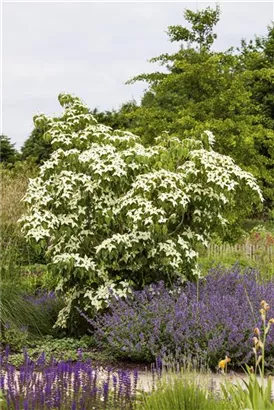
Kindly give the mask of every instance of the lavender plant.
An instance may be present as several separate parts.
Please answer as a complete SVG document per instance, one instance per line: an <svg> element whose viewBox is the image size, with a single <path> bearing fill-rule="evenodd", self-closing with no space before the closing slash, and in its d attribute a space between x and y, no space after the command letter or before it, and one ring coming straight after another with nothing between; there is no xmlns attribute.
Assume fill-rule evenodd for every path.
<svg viewBox="0 0 274 410"><path fill-rule="evenodd" d="M1 356L0 381L0 391L2 391L2 400L6 402L6 406L7 410L39 410L45 409L58 410L81 410L102 409L115 410L120 409L128 410L134 408L136 400L136 392L138 377L137 371L130 372L122 370L114 371L110 368L106 369L100 369L93 366L92 362L88 361L84 362L80 361L73 363L69 361L64 361L58 362L53 359L50 365L47 365L43 353L35 363L29 359L27 352L25 354L25 363L18 369L9 363L8 351Z"/></svg>
<svg viewBox="0 0 274 410"><path fill-rule="evenodd" d="M243 207L262 198L261 191L252 175L238 167L231 158L217 153L213 150L214 135L206 130L200 140L189 138L183 140L165 135L159 137L155 146L146 148L138 136L126 131L115 131L98 123L80 99L66 94L59 94L59 100L65 111L60 118L51 118L41 114L34 117L35 126L46 130L44 137L51 142L53 149L50 159L41 166L39 176L30 180L25 200L28 208L23 220L25 234L38 251L46 247L52 269L59 278L58 288L67 295L66 307L60 312L57 325L65 327L72 308L81 300L84 311L90 308L97 310L108 305L110 290L119 296L127 294L131 285L141 287L154 281L196 277L200 274L197 263L196 243L207 244L213 232L220 231L228 221L226 217L240 197Z"/></svg>
<svg viewBox="0 0 274 410"><path fill-rule="evenodd" d="M260 317L256 308L262 299L268 300L271 307L270 314L274 315L274 282L259 283L256 279L259 272L247 270L243 274L237 264L232 269L216 268L204 279L200 281L199 288L196 284L188 282L185 286L176 285L168 289L163 282L147 287L141 291L135 291L131 298L114 300L110 306L110 312L104 314L91 321L93 327L100 343L118 357L126 357L135 360L153 360L158 356L164 357L168 353L172 353L174 357L196 356L203 357L207 360L210 366L215 367L221 358L227 356L232 359L230 365L236 367L252 361L252 352L250 351L253 335L252 329L259 327ZM269 332L265 347L266 365L270 368L274 368L273 358L274 350L274 332L272 327Z"/></svg>

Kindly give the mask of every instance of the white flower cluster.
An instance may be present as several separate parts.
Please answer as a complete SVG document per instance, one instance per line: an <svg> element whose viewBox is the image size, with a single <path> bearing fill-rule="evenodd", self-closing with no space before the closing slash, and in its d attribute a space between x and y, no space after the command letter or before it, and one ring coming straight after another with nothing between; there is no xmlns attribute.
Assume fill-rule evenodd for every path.
<svg viewBox="0 0 274 410"><path fill-rule="evenodd" d="M104 284L99 286L97 290L89 289L85 292L84 297L88 299L90 303L97 311L108 306L110 299L114 297L118 298L125 297L131 293L130 283L126 281L122 281L118 284L108 279Z"/></svg>
<svg viewBox="0 0 274 410"><path fill-rule="evenodd" d="M214 136L212 132L208 130L206 130L203 132L207 135L208 139L209 146L212 147L215 143L216 141Z"/></svg>
<svg viewBox="0 0 274 410"><path fill-rule="evenodd" d="M106 299L110 288L118 294L128 291L127 286L123 292L119 284L123 279L123 272L132 273L132 279L137 281L142 272L160 272L180 276L198 275L196 244L200 243L206 246L214 229L220 229L226 222L223 210L233 199L238 188L242 190L246 186L262 199L261 192L253 176L237 167L232 159L212 151L214 136L210 131L206 131L210 148L204 148L201 141L189 139L183 141L167 135L160 138L157 146L148 148L142 145L140 138L129 132L114 130L98 123L78 98L63 94L58 98L66 110L61 117L52 119L43 115L35 116L36 125L46 124L47 136L52 143L54 150L49 160L42 165L39 177L30 181L25 200L28 205L28 211L23 220L26 236L37 241L47 238L53 265L60 267L66 277L68 268L85 272L74 284L81 294L87 286L86 296L94 307L99 308ZM89 283L83 283L83 276L99 286L89 291ZM176 161L177 152L181 162Z"/></svg>

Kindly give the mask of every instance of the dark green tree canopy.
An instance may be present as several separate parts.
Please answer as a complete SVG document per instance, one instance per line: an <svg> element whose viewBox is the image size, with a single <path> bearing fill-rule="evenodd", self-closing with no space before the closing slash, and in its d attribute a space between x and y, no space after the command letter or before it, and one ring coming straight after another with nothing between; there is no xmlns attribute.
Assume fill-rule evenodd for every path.
<svg viewBox="0 0 274 410"><path fill-rule="evenodd" d="M19 154L15 148L15 144L12 143L10 138L7 136L2 134L1 136L0 134L0 159L1 163L13 164L19 158Z"/></svg>
<svg viewBox="0 0 274 410"><path fill-rule="evenodd" d="M163 54L150 60L166 68L166 73L157 72L138 75L128 82L145 81L149 85L139 106L130 115L133 125L132 130L142 136L146 144L151 145L159 134L166 132L173 136L184 138L193 135L198 138L203 130L209 129L217 136L216 147L222 154L231 155L236 162L257 177L263 190L266 208L272 208L274 204L274 72L273 64L274 42L274 32L273 25L269 27L267 36L248 42L244 39L238 51L231 48L222 52L214 52L211 48L215 38L214 27L219 20L220 10L206 9L195 13L187 9L184 15L191 28L180 26L169 27L168 33L170 40L179 42L179 50L173 54Z"/></svg>
<svg viewBox="0 0 274 410"><path fill-rule="evenodd" d="M42 128L35 128L29 137L25 142L21 150L22 154L22 159L25 160L29 159L33 160L38 164L42 163L49 158L50 154L51 154L52 150L51 144L44 139L43 136L46 130Z"/></svg>

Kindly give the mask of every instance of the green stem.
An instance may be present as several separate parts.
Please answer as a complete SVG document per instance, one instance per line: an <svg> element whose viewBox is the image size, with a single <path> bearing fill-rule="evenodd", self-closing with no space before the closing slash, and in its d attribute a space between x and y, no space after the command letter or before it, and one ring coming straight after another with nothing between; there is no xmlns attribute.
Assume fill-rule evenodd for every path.
<svg viewBox="0 0 274 410"><path fill-rule="evenodd" d="M263 325L263 337L262 350L262 370L261 375L262 381L261 379L262 385L262 389L263 387L264 381L265 363L265 351L266 333L266 319L264 316Z"/></svg>

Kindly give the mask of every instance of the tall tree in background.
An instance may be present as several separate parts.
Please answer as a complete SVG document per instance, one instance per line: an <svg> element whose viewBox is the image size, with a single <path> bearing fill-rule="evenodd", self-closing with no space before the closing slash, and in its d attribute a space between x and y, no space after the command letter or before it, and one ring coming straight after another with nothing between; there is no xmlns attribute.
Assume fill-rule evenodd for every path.
<svg viewBox="0 0 274 410"><path fill-rule="evenodd" d="M115 110L102 112L96 108L91 111L92 115L96 118L97 121L111 127L114 130L120 129L125 130L131 129L134 125L134 119L131 119L130 114L134 112L138 107L138 106L135 100L133 100L126 103L122 104L119 110Z"/></svg>
<svg viewBox="0 0 274 410"><path fill-rule="evenodd" d="M191 135L198 138L204 129L209 129L217 136L216 147L222 154L231 155L237 163L256 176L264 192L266 208L273 208L274 201L273 150L274 139L273 114L273 27L269 28L268 36L264 39L257 38L248 45L243 40L241 49L236 52L232 48L224 52L213 52L211 47L215 39L214 28L219 19L220 11L218 7L214 10L208 8L202 11L194 12L186 10L184 15L191 28L171 25L167 31L171 41L179 42L179 51L173 54L164 54L150 60L164 66L167 71L138 75L128 82L145 81L150 85L143 97L141 105L130 114L133 126L132 130L142 136L147 144L151 145L159 134L165 131L174 136L185 138Z"/></svg>
<svg viewBox="0 0 274 410"><path fill-rule="evenodd" d="M253 139L256 155L255 159L258 172L257 175L262 179L264 194L266 201L266 206L273 209L274 203L274 109L274 23L268 27L268 32L265 38L256 37L254 41L250 41L248 45L246 41L242 41L240 59L241 63L244 68L245 83L250 92L250 99L251 111L256 119L256 123L261 127L260 133L254 127Z"/></svg>
<svg viewBox="0 0 274 410"><path fill-rule="evenodd" d="M15 148L15 144L11 143L11 139L7 136L2 134L1 136L0 134L0 162L3 163L12 164L18 159L19 155L16 149Z"/></svg>
<svg viewBox="0 0 274 410"><path fill-rule="evenodd" d="M43 136L46 130L42 128L35 128L30 135L23 145L21 150L22 154L22 159L25 160L29 159L34 160L36 164L40 165L46 160L48 159L52 151L52 147L50 143L43 138Z"/></svg>
<svg viewBox="0 0 274 410"><path fill-rule="evenodd" d="M168 34L172 42L184 41L188 43L194 45L196 42L196 47L200 53L204 51L209 51L217 36L213 31L214 26L218 23L220 16L220 8L217 4L215 11L209 7L204 10L194 12L188 9L185 10L184 16L186 20L191 24L191 30L179 25L173 26L169 26L168 30Z"/></svg>

